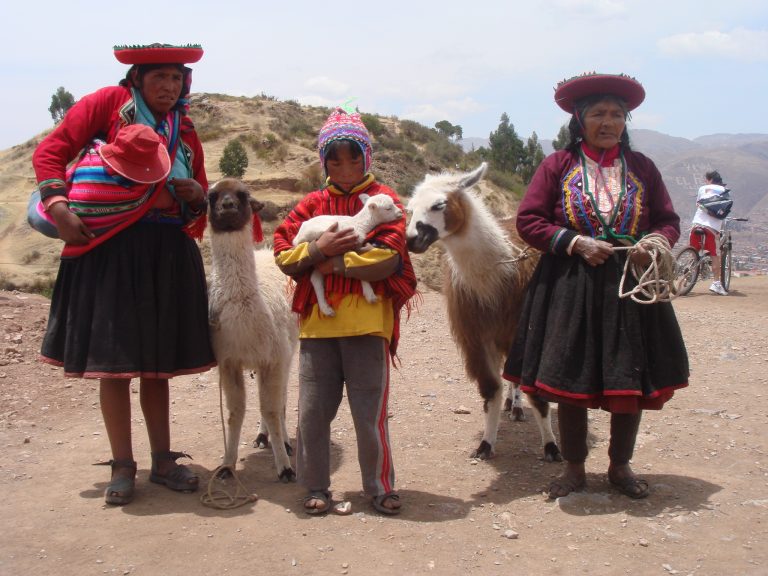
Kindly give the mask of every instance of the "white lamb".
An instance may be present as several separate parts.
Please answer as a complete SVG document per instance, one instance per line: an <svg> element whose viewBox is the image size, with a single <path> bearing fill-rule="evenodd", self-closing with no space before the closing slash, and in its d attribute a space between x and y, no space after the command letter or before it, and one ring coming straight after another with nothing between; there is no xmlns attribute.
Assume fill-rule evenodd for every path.
<svg viewBox="0 0 768 576"><path fill-rule="evenodd" d="M295 474L289 458L290 448L285 420L288 377L298 338L298 319L292 311L288 297L285 277L275 264L272 249L253 248L252 215L262 206L250 196L245 185L238 180L227 178L216 183L209 192L209 215L212 264L209 293L209 318L212 347L218 363L220 383L224 393L229 413L228 424L229 431L223 464L234 470L246 404L246 395L243 371L249 369L257 375L260 406L262 418L255 445L265 445L270 440L279 478L285 482L295 480Z"/></svg>
<svg viewBox="0 0 768 576"><path fill-rule="evenodd" d="M303 222L293 242L294 246L306 242L317 239L336 222L339 226L338 230L354 229L358 239L358 245L362 246L367 236L374 228L380 224L397 220L403 217L403 213L391 197L385 194L379 194L367 198L362 209L355 216L333 215L320 215ZM318 305L322 313L327 316L336 316L334 311L325 298L325 288L324 275L316 270L311 273L311 281L318 301ZM371 303L377 302L378 298L369 282L361 281L363 294L367 301Z"/></svg>

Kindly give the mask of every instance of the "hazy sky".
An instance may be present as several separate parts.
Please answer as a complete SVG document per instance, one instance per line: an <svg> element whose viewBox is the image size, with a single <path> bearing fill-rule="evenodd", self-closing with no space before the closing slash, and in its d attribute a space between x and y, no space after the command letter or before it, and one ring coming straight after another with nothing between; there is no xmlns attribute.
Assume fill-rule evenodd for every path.
<svg viewBox="0 0 768 576"><path fill-rule="evenodd" d="M442 119L462 126L464 136L488 137L506 111L521 138L536 131L540 138L553 138L567 117L553 102L553 88L558 80L591 70L628 73L644 83L647 101L633 114L632 126L688 138L717 133L768 132L768 0L536 0L523 2L515 0L388 0L383 2L215 1L55 2L19 0L4 3L0 53L0 150L22 143L53 124L48 109L55 89L63 85L76 99L103 86L116 84L128 68L112 57L113 44L160 43L202 43L206 55L194 67L193 91L252 96L262 93L307 104L332 106L353 97L360 111L412 119L429 126Z"/></svg>

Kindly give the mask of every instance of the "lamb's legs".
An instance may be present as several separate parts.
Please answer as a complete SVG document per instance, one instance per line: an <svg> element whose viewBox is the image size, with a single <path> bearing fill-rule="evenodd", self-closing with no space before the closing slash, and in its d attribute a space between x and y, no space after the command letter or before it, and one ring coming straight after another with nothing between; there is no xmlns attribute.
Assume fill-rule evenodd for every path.
<svg viewBox="0 0 768 576"><path fill-rule="evenodd" d="M228 411L227 437L223 465L231 467L234 471L237 461L238 449L246 407L246 394L243 375L241 366L225 363L219 366L219 372L220 384L223 390Z"/></svg>
<svg viewBox="0 0 768 576"><path fill-rule="evenodd" d="M362 289L363 294L367 302L371 303L375 303L379 301L379 297L375 293L372 286L369 282L365 281L361 281Z"/></svg>
<svg viewBox="0 0 768 576"><path fill-rule="evenodd" d="M326 316L335 317L335 312L331 306L328 303L325 297L325 283L324 276L319 270L314 270L311 275L311 281L318 303L321 312Z"/></svg>

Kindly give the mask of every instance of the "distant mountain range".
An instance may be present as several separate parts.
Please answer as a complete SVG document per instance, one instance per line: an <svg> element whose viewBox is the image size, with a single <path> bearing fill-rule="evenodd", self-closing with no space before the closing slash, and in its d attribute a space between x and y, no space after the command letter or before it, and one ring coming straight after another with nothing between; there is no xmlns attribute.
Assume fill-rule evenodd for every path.
<svg viewBox="0 0 768 576"><path fill-rule="evenodd" d="M768 215L768 134L716 134L699 137L693 140L671 136L652 130L634 129L629 131L632 148L647 155L654 161L661 172L674 203L684 220L693 213L696 191L704 182L704 173L714 169L718 170L735 198L734 213L739 215L762 214ZM488 146L488 139L470 137L459 141L465 151ZM545 154L553 152L551 140L541 140Z"/></svg>

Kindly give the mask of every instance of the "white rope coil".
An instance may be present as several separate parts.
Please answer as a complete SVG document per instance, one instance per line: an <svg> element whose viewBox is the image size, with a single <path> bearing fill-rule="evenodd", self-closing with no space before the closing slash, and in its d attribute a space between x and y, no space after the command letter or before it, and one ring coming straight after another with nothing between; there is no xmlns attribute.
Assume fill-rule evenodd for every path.
<svg viewBox="0 0 768 576"><path fill-rule="evenodd" d="M659 302L668 302L675 298L677 293L677 286L675 282L675 261L668 240L660 234L653 233L643 237L635 246L621 247L614 247L614 250L627 250L628 253L619 287L619 298L628 298L640 304L653 304ZM632 262L632 254L637 250L637 246L641 246L651 255L651 262L646 266L641 266ZM637 280L637 286L625 292L624 285L629 272Z"/></svg>

